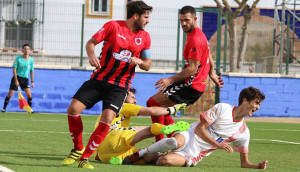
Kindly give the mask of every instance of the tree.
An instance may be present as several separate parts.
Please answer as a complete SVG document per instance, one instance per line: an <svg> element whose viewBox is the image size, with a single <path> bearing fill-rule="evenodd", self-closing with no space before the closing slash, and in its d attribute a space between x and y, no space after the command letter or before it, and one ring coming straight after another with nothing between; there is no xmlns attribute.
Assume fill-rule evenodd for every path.
<svg viewBox="0 0 300 172"><path fill-rule="evenodd" d="M240 71L242 67L246 50L247 45L248 35L247 29L251 19L253 11L260 0L255 0L251 7L247 4L247 0L234 0L238 5L238 6L233 12L232 8L227 1L228 0L222 0L223 4L224 5L221 4L219 0L214 0L217 5L218 8L222 8L223 10L223 14L224 16L227 11L228 15L228 29L230 44L229 42L230 52L230 72L240 72ZM242 29L241 41L239 43L239 49L238 46L238 41L236 25L236 21L237 17L243 12L244 22Z"/></svg>

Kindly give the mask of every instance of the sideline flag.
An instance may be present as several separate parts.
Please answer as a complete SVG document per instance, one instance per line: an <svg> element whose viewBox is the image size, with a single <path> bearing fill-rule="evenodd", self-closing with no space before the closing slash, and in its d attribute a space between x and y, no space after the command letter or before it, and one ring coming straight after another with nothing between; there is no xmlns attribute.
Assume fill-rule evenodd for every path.
<svg viewBox="0 0 300 172"><path fill-rule="evenodd" d="M21 110L22 109L28 112L28 113L32 113L30 112L32 111L30 106L29 106L27 102L21 93L20 89L18 89L19 106Z"/></svg>

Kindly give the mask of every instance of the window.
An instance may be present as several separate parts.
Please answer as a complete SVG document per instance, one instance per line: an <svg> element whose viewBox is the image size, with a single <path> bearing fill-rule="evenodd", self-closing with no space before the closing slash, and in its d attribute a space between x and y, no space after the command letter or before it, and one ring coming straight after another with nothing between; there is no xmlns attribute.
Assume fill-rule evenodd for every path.
<svg viewBox="0 0 300 172"><path fill-rule="evenodd" d="M17 24L19 25L7 23L5 25L5 42L4 44L6 48L22 48L23 44L27 43L28 44L32 46L33 34L33 25L32 23L24 25L22 24Z"/></svg>
<svg viewBox="0 0 300 172"><path fill-rule="evenodd" d="M86 0L86 16L89 17L109 18L112 18L112 1L114 0Z"/></svg>

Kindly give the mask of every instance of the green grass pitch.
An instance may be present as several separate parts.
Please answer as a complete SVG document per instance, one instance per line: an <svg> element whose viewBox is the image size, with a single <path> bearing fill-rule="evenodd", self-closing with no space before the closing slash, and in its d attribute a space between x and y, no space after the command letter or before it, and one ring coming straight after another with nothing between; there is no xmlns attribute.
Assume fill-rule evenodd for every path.
<svg viewBox="0 0 300 172"><path fill-rule="evenodd" d="M67 116L60 114L48 114L6 113L0 113L0 167L6 167L17 172L28 171L37 171L41 172L46 171L90 171L85 169L78 169L75 164L68 167L61 166L61 162L69 153L73 145L70 135L68 131ZM273 123L247 122L251 135L249 151L249 158L251 162L256 164L265 159L269 160L267 171L300 171L299 163L300 161L300 124ZM162 167L150 165L144 165L140 166L134 165L113 165L100 163L96 161L91 156L90 161L97 171L118 171L122 172L127 171L144 171L164 171L223 171L248 171L253 169L244 169L240 168L239 153L235 152L231 154L227 153L223 150L216 150L210 156L206 158L195 167ZM84 124L84 135L83 133L84 144L86 144L94 126L97 116L93 115L82 115L82 119ZM143 118L134 118L132 121L132 126L143 125L150 125L152 120L148 117ZM151 144L154 140L154 137L143 141L137 145L137 148L142 148ZM183 120L190 123L194 121L177 118L174 120Z"/></svg>

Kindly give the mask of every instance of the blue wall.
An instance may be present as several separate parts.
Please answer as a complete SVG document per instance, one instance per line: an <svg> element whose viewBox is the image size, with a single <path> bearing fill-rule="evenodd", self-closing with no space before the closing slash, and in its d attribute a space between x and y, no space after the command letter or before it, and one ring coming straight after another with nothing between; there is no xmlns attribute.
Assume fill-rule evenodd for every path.
<svg viewBox="0 0 300 172"><path fill-rule="evenodd" d="M61 70L39 69L35 69L34 74L34 80L35 86L32 90L33 100L32 108L35 112L66 113L72 97L80 86L87 80L88 80L91 74L91 71L81 70ZM168 77L174 74L136 73L135 77L131 85L137 89L136 97L139 105L145 106L147 101L149 97L156 93L154 85L156 81L163 77ZM1 79L0 90L0 108L2 109L4 100L8 92L11 79L13 75L12 72L12 68L0 67L0 75ZM7 111L22 112L19 108L18 97L16 91L14 95L11 99L6 109ZM92 109L83 111L84 114L99 114L102 109L102 102L96 104ZM27 98L24 92L22 92L24 97Z"/></svg>
<svg viewBox="0 0 300 172"><path fill-rule="evenodd" d="M244 88L251 86L257 87L265 93L266 97L265 101L263 102L259 111L255 112L254 116L270 116L293 117L300 117L300 103L299 99L300 95L300 79L290 78L274 78L248 77L231 77L224 75L223 78L225 82L224 88L221 89L221 102L225 102L234 105L238 105L238 96L240 91ZM81 70L61 70L39 69L35 69L35 86L32 90L33 98L33 108L36 112L59 113L65 113L72 97L83 82L89 79L91 71ZM139 105L145 105L149 97L156 93L154 83L161 78L172 76L173 74L136 73L136 75L131 85L136 88L138 91L136 95ZM0 108L2 109L4 99L7 94L12 74L12 68L0 67L0 75L1 79L0 90ZM16 92L11 99L6 111L22 111L19 107L17 94ZM84 114L99 114L102 109L102 103L97 103L92 109L83 111ZM23 93L24 97L26 98L24 91Z"/></svg>
<svg viewBox="0 0 300 172"><path fill-rule="evenodd" d="M300 79L292 78L276 78L254 77L236 77L222 76L225 83L224 88L221 89L221 94L220 101L228 103L234 105L238 105L238 97L241 90L246 87L253 86L260 89L264 93L266 97L260 106L260 110L255 112L253 116L280 117L300 117L300 99L299 101L300 93L300 89L299 85L300 83Z"/></svg>

